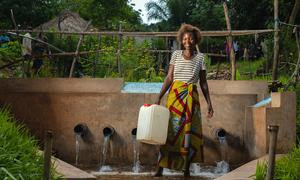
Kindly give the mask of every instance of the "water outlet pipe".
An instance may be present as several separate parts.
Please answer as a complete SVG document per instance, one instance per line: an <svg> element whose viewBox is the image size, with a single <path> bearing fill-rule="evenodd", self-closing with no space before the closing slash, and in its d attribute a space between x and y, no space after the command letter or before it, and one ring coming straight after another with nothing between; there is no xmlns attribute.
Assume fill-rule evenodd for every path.
<svg viewBox="0 0 300 180"><path fill-rule="evenodd" d="M78 135L82 137L86 136L88 132L88 128L86 124L84 123L81 123L77 124L74 128L74 132L77 136Z"/></svg>
<svg viewBox="0 0 300 180"><path fill-rule="evenodd" d="M131 132L132 138L135 139L136 139L137 129L138 128L133 128Z"/></svg>
<svg viewBox="0 0 300 180"><path fill-rule="evenodd" d="M220 129L216 129L214 134L217 139L225 139L227 135L227 132L222 128L218 128Z"/></svg>
<svg viewBox="0 0 300 180"><path fill-rule="evenodd" d="M269 125L268 127L270 139L269 140L269 151L268 166L266 178L266 180L273 180L274 174L275 160L276 152L277 138L279 127L280 126L274 125Z"/></svg>
<svg viewBox="0 0 300 180"><path fill-rule="evenodd" d="M110 126L108 126L103 129L103 133L104 137L108 137L112 136L115 132L114 128Z"/></svg>

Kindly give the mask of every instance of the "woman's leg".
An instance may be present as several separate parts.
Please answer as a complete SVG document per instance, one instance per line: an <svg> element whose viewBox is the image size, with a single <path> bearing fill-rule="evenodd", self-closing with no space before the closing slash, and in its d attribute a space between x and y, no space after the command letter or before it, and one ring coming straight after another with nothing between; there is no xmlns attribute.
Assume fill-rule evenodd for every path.
<svg viewBox="0 0 300 180"><path fill-rule="evenodd" d="M189 177L190 175L190 169L189 171L190 166L190 162L188 161L186 164L184 172L184 177Z"/></svg>
<svg viewBox="0 0 300 180"><path fill-rule="evenodd" d="M158 177L162 176L163 168L163 167L158 166L157 170L154 175L154 177Z"/></svg>

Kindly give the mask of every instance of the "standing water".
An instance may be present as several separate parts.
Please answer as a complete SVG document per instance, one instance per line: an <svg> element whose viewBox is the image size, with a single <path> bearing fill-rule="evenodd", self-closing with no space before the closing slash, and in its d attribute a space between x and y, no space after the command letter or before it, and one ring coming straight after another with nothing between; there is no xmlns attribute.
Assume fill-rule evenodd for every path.
<svg viewBox="0 0 300 180"><path fill-rule="evenodd" d="M75 163L77 167L78 165L79 155L80 145L79 140L80 142L81 135L79 134L74 135L76 136L76 156Z"/></svg>
<svg viewBox="0 0 300 180"><path fill-rule="evenodd" d="M101 172L105 172L112 171L112 168L110 166L106 165L105 165L107 153L107 151L110 139L110 136L105 136L104 139L102 154L102 160L100 166L101 164L101 167L99 171Z"/></svg>

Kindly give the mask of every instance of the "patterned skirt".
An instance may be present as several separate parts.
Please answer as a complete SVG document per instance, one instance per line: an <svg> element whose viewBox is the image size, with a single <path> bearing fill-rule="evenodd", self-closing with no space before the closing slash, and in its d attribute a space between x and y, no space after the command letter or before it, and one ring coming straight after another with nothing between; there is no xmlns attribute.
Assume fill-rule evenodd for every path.
<svg viewBox="0 0 300 180"><path fill-rule="evenodd" d="M170 116L168 130L168 135L166 144L161 146L160 150L159 165L161 167L178 170L185 170L185 168L189 163L198 162L203 162L203 147L202 128L200 107L199 100L199 96L197 90L197 86L194 84L189 84L179 81L174 81L170 88L169 93L167 98L167 102L166 106L170 111Z"/></svg>

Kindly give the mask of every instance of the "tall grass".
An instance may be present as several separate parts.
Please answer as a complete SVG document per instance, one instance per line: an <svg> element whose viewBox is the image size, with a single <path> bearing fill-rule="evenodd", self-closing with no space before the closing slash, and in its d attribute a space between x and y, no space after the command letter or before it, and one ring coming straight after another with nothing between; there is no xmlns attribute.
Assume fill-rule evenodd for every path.
<svg viewBox="0 0 300 180"><path fill-rule="evenodd" d="M281 157L280 159L276 160L275 169L274 179L287 180L299 180L300 178L300 145L299 145L295 147L294 147L292 151L285 156ZM257 165L255 177L256 180L264 180L266 177L267 167L267 163L263 162Z"/></svg>
<svg viewBox="0 0 300 180"><path fill-rule="evenodd" d="M27 129L22 125L17 124L7 108L0 108L0 179L28 179L33 180L38 179L42 179L43 171L43 159L42 155L39 155L38 150L37 142L34 138L30 136ZM53 177L55 172L52 168L52 179L57 179L57 177Z"/></svg>

